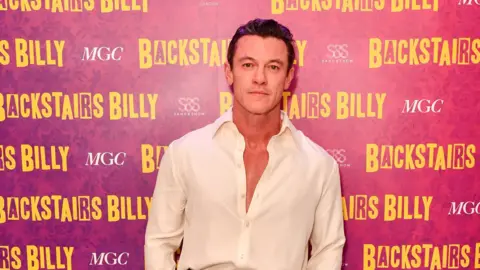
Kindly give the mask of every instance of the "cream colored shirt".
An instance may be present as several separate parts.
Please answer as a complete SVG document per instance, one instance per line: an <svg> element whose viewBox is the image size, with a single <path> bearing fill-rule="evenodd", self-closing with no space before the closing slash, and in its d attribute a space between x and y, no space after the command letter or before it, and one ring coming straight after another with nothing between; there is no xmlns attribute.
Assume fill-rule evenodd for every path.
<svg viewBox="0 0 480 270"><path fill-rule="evenodd" d="M232 108L215 121L172 142L162 158L154 190L145 237L145 262L147 270L175 270L174 254L183 239L182 251L177 269L210 270L250 269L261 270L341 270L343 248L345 240L338 164L327 152L295 128L282 110L282 130L273 137L268 145L269 159L268 164L256 188L247 214L246 209L246 180L243 156L245 145L244 139L232 121ZM313 248L311 259L307 261L309 239Z"/></svg>

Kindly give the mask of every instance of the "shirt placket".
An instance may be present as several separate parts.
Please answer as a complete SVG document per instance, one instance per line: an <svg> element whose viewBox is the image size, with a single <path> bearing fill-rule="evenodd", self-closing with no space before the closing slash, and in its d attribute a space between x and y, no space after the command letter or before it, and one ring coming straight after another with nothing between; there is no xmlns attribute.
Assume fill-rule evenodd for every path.
<svg viewBox="0 0 480 270"><path fill-rule="evenodd" d="M268 183L271 173L271 167L273 163L274 154L273 153L271 145L270 144L267 148L267 149L269 153L269 159L266 166L264 171L261 176L256 186L252 199L250 203L249 210L245 217L246 221L247 220L256 215L256 212L260 211L259 207L260 207L262 193L265 192L265 186L266 182ZM249 224L250 226L252 222L250 220ZM244 203L245 205L245 200Z"/></svg>
<svg viewBox="0 0 480 270"><path fill-rule="evenodd" d="M235 154L234 154L236 166L236 171L235 175L237 186L237 210L242 223L239 237L238 250L238 256L237 258L239 267L244 267L248 259L248 251L250 243L250 222L247 215L246 208L246 174L244 164L243 155L245 148L245 143L242 137L238 135L236 143Z"/></svg>
<svg viewBox="0 0 480 270"><path fill-rule="evenodd" d="M259 206L260 200L260 194L265 183L264 182L271 176L271 167L273 163L273 157L274 157L272 145L277 137L275 135L267 147L269 154L269 159L264 172L259 180L255 189L248 213L246 209L246 175L243 158L243 154L245 149L245 143L243 139L237 141L235 158L237 163L237 172L236 177L238 189L240 195L238 201L238 212L241 218L242 224L241 230L239 238L238 255L239 267L244 267L248 266L245 264L248 260L248 250L250 245L252 221L251 217L255 216L255 212Z"/></svg>
<svg viewBox="0 0 480 270"><path fill-rule="evenodd" d="M241 138L241 136L237 136L234 156L235 162L235 179L237 187L237 209L239 216L243 219L246 215L245 205L246 201L246 175L244 163L243 159L243 155L245 147L245 142Z"/></svg>

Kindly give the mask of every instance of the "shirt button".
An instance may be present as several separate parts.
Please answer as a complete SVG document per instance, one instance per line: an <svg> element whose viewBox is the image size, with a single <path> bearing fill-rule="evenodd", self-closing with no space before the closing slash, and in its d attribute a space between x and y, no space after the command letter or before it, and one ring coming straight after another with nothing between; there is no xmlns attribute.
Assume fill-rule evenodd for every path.
<svg viewBox="0 0 480 270"><path fill-rule="evenodd" d="M241 194L241 198L244 199L245 198L245 194Z"/></svg>
<svg viewBox="0 0 480 270"><path fill-rule="evenodd" d="M249 221L245 221L245 226L248 227L249 227L250 224Z"/></svg>

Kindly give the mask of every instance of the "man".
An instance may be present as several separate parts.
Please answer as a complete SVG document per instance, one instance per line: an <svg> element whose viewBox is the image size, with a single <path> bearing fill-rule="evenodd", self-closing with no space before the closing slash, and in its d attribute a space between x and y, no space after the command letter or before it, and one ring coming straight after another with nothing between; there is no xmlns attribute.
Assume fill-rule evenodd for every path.
<svg viewBox="0 0 480 270"><path fill-rule="evenodd" d="M345 241L338 165L327 152L294 127L280 107L283 91L289 88L294 76L293 62L295 58L292 36L289 30L275 21L255 19L240 27L233 37L229 46L225 71L226 78L233 91L234 100L232 108L213 123L194 131L172 142L162 159L153 196L146 232L145 255L147 270L176 269L173 256L183 239L182 253L179 260L178 269L200 269L313 270L335 270L341 268L343 246ZM310 240L312 245L312 257L308 259L308 244Z"/></svg>

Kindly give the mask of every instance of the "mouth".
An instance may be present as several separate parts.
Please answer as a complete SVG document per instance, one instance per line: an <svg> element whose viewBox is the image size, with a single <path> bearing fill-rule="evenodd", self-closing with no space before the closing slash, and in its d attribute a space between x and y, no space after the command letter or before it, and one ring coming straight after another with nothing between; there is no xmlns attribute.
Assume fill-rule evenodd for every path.
<svg viewBox="0 0 480 270"><path fill-rule="evenodd" d="M249 94L258 95L268 95L268 93L263 91L252 91L250 92L249 93Z"/></svg>

